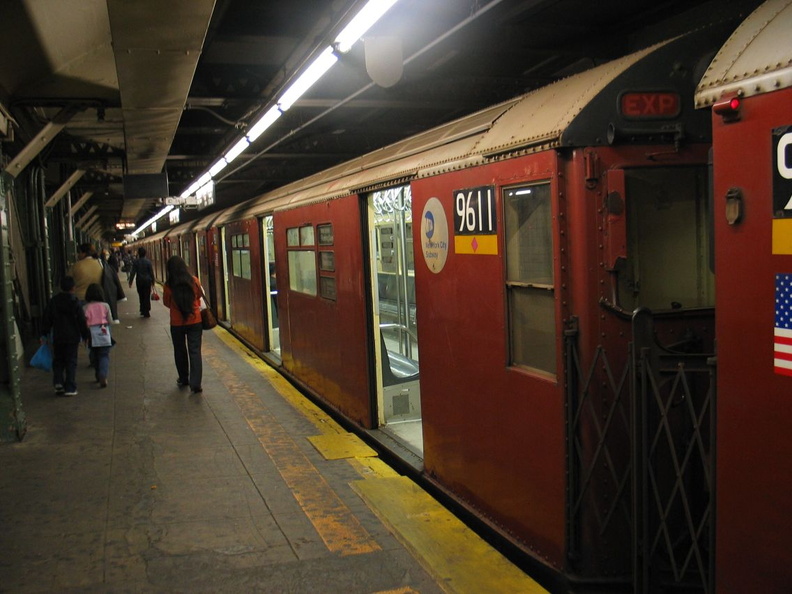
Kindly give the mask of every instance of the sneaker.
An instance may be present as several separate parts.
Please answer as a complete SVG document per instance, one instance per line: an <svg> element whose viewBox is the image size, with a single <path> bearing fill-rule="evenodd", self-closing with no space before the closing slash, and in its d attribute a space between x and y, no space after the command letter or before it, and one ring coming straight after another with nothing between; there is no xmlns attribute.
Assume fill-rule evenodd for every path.
<svg viewBox="0 0 792 594"><path fill-rule="evenodd" d="M65 390L62 384L55 384L54 387L55 393L56 395L60 395L64 394Z"/></svg>
<svg viewBox="0 0 792 594"><path fill-rule="evenodd" d="M106 388L108 384L107 379L106 379L103 378L99 380L99 387L102 388Z"/></svg>
<svg viewBox="0 0 792 594"><path fill-rule="evenodd" d="M112 322L112 324L120 324L120 319L113 319Z"/></svg>
<svg viewBox="0 0 792 594"><path fill-rule="evenodd" d="M193 394L202 392L202 387L198 386L199 387L191 387L191 391Z"/></svg>
<svg viewBox="0 0 792 594"><path fill-rule="evenodd" d="M188 380L184 380L180 378L179 377L176 381L177 385L180 387L185 387L189 384Z"/></svg>
<svg viewBox="0 0 792 594"><path fill-rule="evenodd" d="M64 396L75 396L78 394L77 390L71 390L73 391L68 391L64 393Z"/></svg>

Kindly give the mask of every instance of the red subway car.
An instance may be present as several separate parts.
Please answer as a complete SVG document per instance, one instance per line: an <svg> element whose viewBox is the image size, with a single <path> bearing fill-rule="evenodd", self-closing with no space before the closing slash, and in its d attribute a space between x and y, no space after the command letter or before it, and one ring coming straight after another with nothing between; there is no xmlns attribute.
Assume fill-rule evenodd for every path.
<svg viewBox="0 0 792 594"><path fill-rule="evenodd" d="M700 84L698 106L693 99L700 77L739 22L726 22L651 47L384 148L221 212L142 241L179 247L208 288L223 324L316 399L358 428L360 433L399 457L411 471L539 569L553 589L617 592L737 592L750 582L750 558L767 572L760 591L777 591L789 574L789 549L781 540L786 528L782 512L790 477L781 456L790 449L779 428L790 420L783 363L775 364L767 322L784 270L785 252L757 255L754 250L770 246L769 231L786 233L783 198L792 164L783 119L792 112L786 86L767 92L740 92L736 117L723 111L721 84ZM787 19L789 2L770 2L745 21ZM751 518L762 520L768 539L749 554ZM765 391L748 406L751 385ZM769 175L771 142L778 176ZM773 234L772 250L788 248ZM760 431L778 439L761 441Z"/></svg>
<svg viewBox="0 0 792 594"><path fill-rule="evenodd" d="M792 35L792 1L768 1L740 26L715 58L696 92L698 106L711 108L713 133L714 222L716 246L716 287L718 358L717 482L716 584L718 592L789 592L792 587L792 547L790 543L792 491L792 325L790 321L790 283L792 279Z"/></svg>

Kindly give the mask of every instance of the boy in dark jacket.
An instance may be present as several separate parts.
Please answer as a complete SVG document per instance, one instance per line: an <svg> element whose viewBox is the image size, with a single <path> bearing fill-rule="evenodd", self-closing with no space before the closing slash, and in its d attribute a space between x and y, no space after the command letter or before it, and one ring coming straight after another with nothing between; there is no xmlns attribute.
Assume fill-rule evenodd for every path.
<svg viewBox="0 0 792 594"><path fill-rule="evenodd" d="M72 396L77 395L76 374L79 345L82 340L87 340L90 336L82 306L74 292L75 284L74 278L70 276L65 276L60 283L61 292L53 296L46 308L43 317L42 334L47 335L52 329L53 372L55 393L59 395Z"/></svg>

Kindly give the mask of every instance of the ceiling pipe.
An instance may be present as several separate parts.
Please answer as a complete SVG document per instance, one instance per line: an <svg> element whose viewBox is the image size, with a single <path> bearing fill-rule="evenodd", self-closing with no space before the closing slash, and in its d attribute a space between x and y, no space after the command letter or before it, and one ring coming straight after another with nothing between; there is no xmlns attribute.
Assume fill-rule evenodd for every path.
<svg viewBox="0 0 792 594"><path fill-rule="evenodd" d="M77 182L86 172L85 170L77 169L72 174L50 198L45 204L45 208L53 208Z"/></svg>

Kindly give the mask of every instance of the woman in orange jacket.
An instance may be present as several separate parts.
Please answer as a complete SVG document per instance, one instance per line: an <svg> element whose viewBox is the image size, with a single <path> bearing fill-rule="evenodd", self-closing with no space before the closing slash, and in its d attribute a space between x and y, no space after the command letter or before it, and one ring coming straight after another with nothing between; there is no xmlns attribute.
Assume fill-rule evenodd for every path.
<svg viewBox="0 0 792 594"><path fill-rule="evenodd" d="M202 340L201 305L202 290L198 278L191 275L184 260L178 256L173 256L168 259L166 266L167 276L163 293L163 304L170 309L170 329L174 352L174 357L178 375L177 383L180 387L189 386L193 394L202 392L202 370L201 347Z"/></svg>

